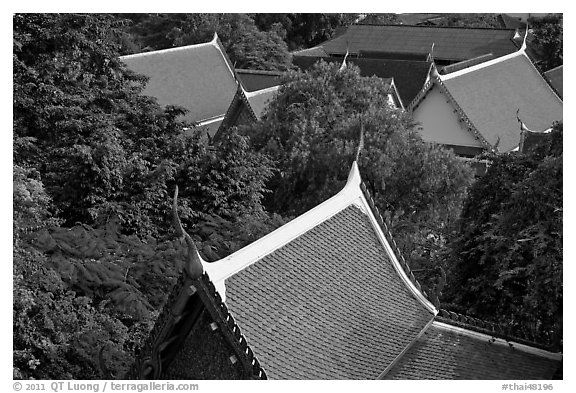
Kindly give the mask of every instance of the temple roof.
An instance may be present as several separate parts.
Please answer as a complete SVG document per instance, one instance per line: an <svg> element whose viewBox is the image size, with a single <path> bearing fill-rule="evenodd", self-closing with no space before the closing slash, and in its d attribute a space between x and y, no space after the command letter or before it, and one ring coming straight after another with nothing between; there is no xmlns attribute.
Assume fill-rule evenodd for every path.
<svg viewBox="0 0 576 393"><path fill-rule="evenodd" d="M492 379L506 378L521 379L551 378L561 365L562 356L515 341L506 341L487 324L484 330L463 323L472 319L461 316L450 322L451 312L444 318L429 300L400 254L391 234L362 182L357 165L354 161L345 187L336 195L255 242L216 262L203 262L190 236L186 237L189 247L188 268L164 309L145 347L145 351L133 368L133 377L202 377L296 379L375 379L379 378ZM197 362L210 362L210 351L216 351L214 361L202 369Z"/></svg>
<svg viewBox="0 0 576 393"><path fill-rule="evenodd" d="M532 129L547 129L556 121L563 121L563 102L529 59L523 48L514 53L447 74L433 77L410 105L408 109L414 109L421 104L428 90L434 85L438 86L468 125L469 129L488 147L495 148L500 152L507 152L519 147L521 131L516 116L518 108L525 124Z"/></svg>
<svg viewBox="0 0 576 393"><path fill-rule="evenodd" d="M563 65L559 66L545 72L545 76L549 78L550 82L559 94L561 98L563 95Z"/></svg>
<svg viewBox="0 0 576 393"><path fill-rule="evenodd" d="M268 235L221 261L205 264L205 268L238 323L242 328L249 344L266 369L268 377L276 379L375 379L433 319L436 309L418 290L400 264L360 186L360 177L355 163L347 185L339 194Z"/></svg>
<svg viewBox="0 0 576 393"><path fill-rule="evenodd" d="M425 84L429 72L431 67L431 63L425 61L405 60L375 59L347 57L346 61L359 67L361 76L369 77L374 76L382 78L393 78L404 107L408 106ZM331 63L342 63L342 59L338 58L303 56L295 56L293 58L293 63L304 70L311 68L316 62L322 60Z"/></svg>
<svg viewBox="0 0 576 393"><path fill-rule="evenodd" d="M270 101L278 91L280 87L279 85L255 91L249 92L245 92L245 95L248 102L252 111L258 120L260 119L264 112L267 106Z"/></svg>
<svg viewBox="0 0 576 393"><path fill-rule="evenodd" d="M498 57L516 51L518 47L513 43L514 30L501 29L439 27L398 25L352 25L341 35L320 45L321 49L331 55L344 55L347 51L351 54L359 54L363 52L419 55L426 56L434 43L434 58L439 59L457 61L473 58L484 54L491 53Z"/></svg>
<svg viewBox="0 0 576 393"><path fill-rule="evenodd" d="M136 54L121 57L122 61L132 70L150 78L142 94L157 98L160 105L177 105L190 111L184 116L184 120L197 124L206 122L219 124L223 117L236 91L237 84L234 71L218 39L216 33L212 41L205 43Z"/></svg>
<svg viewBox="0 0 576 393"><path fill-rule="evenodd" d="M389 370L383 378L388 379L448 379L452 380L459 379L469 380L474 379L488 379L509 380L530 379L534 380L545 379L549 380L553 378L558 369L561 355L554 354L521 344L514 343L470 330L458 327L442 322L434 321L418 339L416 343Z"/></svg>
<svg viewBox="0 0 576 393"><path fill-rule="evenodd" d="M242 85L247 92L252 92L280 85L281 83L281 77L283 73L279 71L250 70L246 69L235 69L236 73Z"/></svg>

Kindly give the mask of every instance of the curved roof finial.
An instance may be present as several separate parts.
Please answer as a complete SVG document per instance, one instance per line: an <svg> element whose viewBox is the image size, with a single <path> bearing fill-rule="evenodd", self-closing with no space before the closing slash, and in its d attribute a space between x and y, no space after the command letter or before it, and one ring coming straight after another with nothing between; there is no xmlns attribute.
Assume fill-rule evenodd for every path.
<svg viewBox="0 0 576 393"><path fill-rule="evenodd" d="M520 49L523 52L525 52L527 47L527 38L529 30L529 26L527 22L526 25L526 29L525 34L524 36L522 45Z"/></svg>
<svg viewBox="0 0 576 393"><path fill-rule="evenodd" d="M173 212L173 221L178 237L185 240L188 250L188 257L184 267L186 272L193 280L201 277L204 271L201 258L194 242L190 235L186 232L182 226L177 210L178 187L176 184L174 195L172 208Z"/></svg>
<svg viewBox="0 0 576 393"><path fill-rule="evenodd" d="M359 117L360 121L360 136L355 157L355 161L358 162L361 152L364 146L364 126L362 120L362 116Z"/></svg>

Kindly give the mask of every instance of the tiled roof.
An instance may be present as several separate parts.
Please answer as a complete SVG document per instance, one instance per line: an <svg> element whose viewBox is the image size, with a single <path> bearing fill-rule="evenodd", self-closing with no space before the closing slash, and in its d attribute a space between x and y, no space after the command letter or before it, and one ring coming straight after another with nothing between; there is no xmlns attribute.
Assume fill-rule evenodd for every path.
<svg viewBox="0 0 576 393"><path fill-rule="evenodd" d="M345 187L333 197L262 238L221 260L209 263L201 259L193 243L187 255L203 267L204 273L182 275L128 377L149 379L161 377L287 379L367 379L382 378L405 379L541 379L560 375L562 355L545 351L521 342L507 342L494 333L493 325L441 310L441 315L426 297L398 250L383 220L361 180L355 161ZM472 321L475 325L468 329L466 324Z"/></svg>
<svg viewBox="0 0 576 393"><path fill-rule="evenodd" d="M351 25L344 34L322 44L321 48L330 55L344 55L348 50L350 54L357 54L363 52L373 52L401 54L416 54L426 56L430 51L433 43L435 59L459 61L490 53L498 57L515 51L517 48L513 42L514 30L501 29L439 27L397 25Z"/></svg>
<svg viewBox="0 0 576 393"><path fill-rule="evenodd" d="M306 56L321 57L328 56L328 54L323 48L321 45L310 48L301 50L291 53L295 56Z"/></svg>
<svg viewBox="0 0 576 393"><path fill-rule="evenodd" d="M370 77L374 75L383 78L393 78L401 99L405 108L412 101L424 85L432 63L423 61L376 59L348 57L346 61L359 67L362 76ZM321 60L332 63L343 63L341 58L318 57L304 56L293 56L293 63L304 70L311 68L317 61Z"/></svg>
<svg viewBox="0 0 576 393"><path fill-rule="evenodd" d="M435 320L428 328L388 372L383 378L388 379L482 379L521 380L552 379L561 365L561 355L539 350L519 344L509 342L469 330L456 327Z"/></svg>
<svg viewBox="0 0 576 393"><path fill-rule="evenodd" d="M260 119L264 112L267 106L270 101L278 91L280 86L274 86L260 90L251 92L246 92L245 95L250 105L250 108L258 120Z"/></svg>
<svg viewBox="0 0 576 393"><path fill-rule="evenodd" d="M482 136L493 146L497 145L499 152L511 151L519 145L520 137L520 130L515 112L519 109L523 121L530 129L547 129L556 121L561 121L563 117L563 106L562 102L521 49L512 55L490 61L459 71L439 77L442 83L467 117Z"/></svg>
<svg viewBox="0 0 576 393"><path fill-rule="evenodd" d="M266 369L267 377L274 379L374 379L413 341L434 316L435 310L410 281L396 257L360 187L358 171L355 163L348 184L341 193L256 242L221 261L204 266L225 296L225 301L231 313L242 328L250 347Z"/></svg>
<svg viewBox="0 0 576 393"><path fill-rule="evenodd" d="M545 76L549 78L550 82L552 85L554 87L561 97L563 96L563 65L560 65L560 66L545 72Z"/></svg>
<svg viewBox="0 0 576 393"><path fill-rule="evenodd" d="M282 72L276 71L248 70L246 69L235 69L236 73L244 88L248 92L252 92L264 89L271 87L281 85L281 80Z"/></svg>
<svg viewBox="0 0 576 393"><path fill-rule="evenodd" d="M189 112L184 116L185 120L194 123L224 115L236 91L237 84L235 79L234 72L216 35L212 42L132 55L124 56L120 59L132 70L150 78L143 94L157 98L160 105L176 105L186 108Z"/></svg>
<svg viewBox="0 0 576 393"><path fill-rule="evenodd" d="M394 270L383 247L379 242L366 215L355 206L349 206L338 214L226 280L227 304L244 331L253 349L266 368L271 379L374 379L417 335L433 316L413 296Z"/></svg>

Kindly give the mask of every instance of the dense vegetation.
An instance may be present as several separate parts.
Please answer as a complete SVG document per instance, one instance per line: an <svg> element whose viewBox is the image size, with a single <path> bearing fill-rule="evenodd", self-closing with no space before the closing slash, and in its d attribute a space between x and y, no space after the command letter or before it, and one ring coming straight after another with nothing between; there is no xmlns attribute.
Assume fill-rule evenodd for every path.
<svg viewBox="0 0 576 393"><path fill-rule="evenodd" d="M322 63L306 73L291 71L285 74L283 87L259 123L222 134L211 142L179 119L184 108L161 108L153 98L140 95L147 80L129 71L118 58L119 54L207 41L216 30L237 67L289 70L288 48L311 46L333 35L337 27L352 22L349 15L294 14L254 15L219 14L192 15L152 14L133 15L19 14L14 16L13 55L14 84L13 153L13 353L15 378L88 379L103 377L99 365L100 349L109 368L120 378L131 363L134 349L144 340L182 268L183 246L175 241L169 219L170 197L176 183L180 188L180 214L188 232L194 237L205 260L219 260L336 193L343 186L363 132L363 147L359 165L372 195L425 288L438 302L444 279L448 275L447 299L459 310L488 318L492 311L512 316L511 326L534 326L534 337L555 340L560 337L562 248L561 127L553 134L554 142L529 155L495 156L489 172L465 193L471 182L469 169L449 151L422 143L408 115L388 106L387 86L378 78L361 78L356 67L339 68ZM457 292L464 284L470 291Z"/></svg>
<svg viewBox="0 0 576 393"><path fill-rule="evenodd" d="M557 124L551 135L526 154L497 155L490 157L490 166L486 175L477 181L470 190L462 212L456 236L450 244L447 292L444 300L452 303L451 308L470 313L482 318L504 324L513 333L524 335L538 341L552 344L557 348L561 347L562 333L562 297L563 181L562 124Z"/></svg>

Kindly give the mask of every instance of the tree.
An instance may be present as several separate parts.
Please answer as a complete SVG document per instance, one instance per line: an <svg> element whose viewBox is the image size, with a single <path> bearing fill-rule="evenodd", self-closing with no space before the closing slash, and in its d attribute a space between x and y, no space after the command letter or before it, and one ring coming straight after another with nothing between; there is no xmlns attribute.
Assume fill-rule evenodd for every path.
<svg viewBox="0 0 576 393"><path fill-rule="evenodd" d="M459 225L458 235L450 245L450 270L448 276L448 289L443 300L463 312L496 322L504 323L510 332L527 336L535 340L552 344L558 349L562 335L562 125L558 124L551 135L536 149L526 154L515 153L491 156L488 172L472 186L465 203Z"/></svg>
<svg viewBox="0 0 576 393"><path fill-rule="evenodd" d="M501 28L501 25L498 19L498 14L480 13L471 13L457 14L451 13L453 14L444 14L442 19L435 20L435 24L441 27L445 26L450 27L458 27L481 28Z"/></svg>
<svg viewBox="0 0 576 393"><path fill-rule="evenodd" d="M333 38L338 28L350 25L358 18L358 14L324 14L320 13L306 14L297 13L283 14L279 13L277 14L250 14L257 26L262 30L269 31L279 28L274 26L281 25L285 33L285 40L290 50L293 50L312 47Z"/></svg>
<svg viewBox="0 0 576 393"><path fill-rule="evenodd" d="M274 29L265 31L259 30L252 19L247 14L152 14L143 19L139 17L135 20L139 21L130 30L136 37L136 41L141 43L142 47L148 50L155 50L201 43L211 40L216 31L228 55L237 68L244 68L268 70L288 70L291 66L291 59L286 45L281 36L284 32Z"/></svg>
<svg viewBox="0 0 576 393"><path fill-rule="evenodd" d="M534 43L537 48L542 54L543 60L541 64L543 71L549 70L563 64L563 14L550 14L540 18L531 18L528 22L530 28L531 26L534 39Z"/></svg>
<svg viewBox="0 0 576 393"><path fill-rule="evenodd" d="M320 62L307 72L293 72L288 74L277 96L270 104L261 121L239 130L249 136L255 150L270 155L277 163L278 171L268 184L271 193L264 199L267 210L284 215L296 215L308 210L339 191L344 185L359 142L360 129L364 129L364 146L359 163L362 176L379 208L383 212L405 254L410 258L428 252L414 243L414 236L423 244L429 236L441 237L450 222L456 218L468 184L472 178L469 168L449 151L435 145L425 144L416 131L408 114L390 107L388 101L388 89L384 81L376 77L362 78L357 67L351 66L339 70L338 65ZM425 268L431 269L428 257Z"/></svg>

